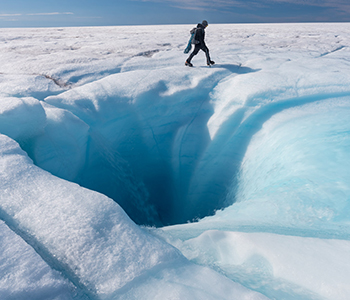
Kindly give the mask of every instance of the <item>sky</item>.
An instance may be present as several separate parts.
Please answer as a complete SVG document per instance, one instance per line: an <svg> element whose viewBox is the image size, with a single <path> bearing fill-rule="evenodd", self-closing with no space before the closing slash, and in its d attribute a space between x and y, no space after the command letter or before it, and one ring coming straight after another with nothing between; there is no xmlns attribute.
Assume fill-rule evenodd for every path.
<svg viewBox="0 0 350 300"><path fill-rule="evenodd" d="M301 22L350 22L350 0L344 0L176 0L52 0L0 0L0 27L55 27L78 26L100 26L133 25L185 24L191 24L201 22L204 18L210 23L266 23Z"/></svg>

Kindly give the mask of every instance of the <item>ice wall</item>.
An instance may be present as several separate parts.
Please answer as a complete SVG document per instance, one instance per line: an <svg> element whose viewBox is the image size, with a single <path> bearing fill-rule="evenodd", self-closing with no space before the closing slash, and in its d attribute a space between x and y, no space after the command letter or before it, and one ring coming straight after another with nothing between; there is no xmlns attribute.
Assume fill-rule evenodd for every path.
<svg viewBox="0 0 350 300"><path fill-rule="evenodd" d="M226 69L208 70L186 70L176 68L147 71L135 71L114 75L57 96L48 97L45 102L59 108L70 111L90 127L86 161L83 174L75 179L80 184L107 194L121 204L134 220L149 224L164 224L184 222L198 216L208 214L221 205L215 201L207 202L202 209L198 207L189 211L185 203L192 200L187 195L192 175L201 158L203 152L210 142L209 132L206 124L213 112L209 94L216 82L229 73ZM36 164L43 155L38 150L33 156ZM59 174L56 169L53 173Z"/></svg>
<svg viewBox="0 0 350 300"><path fill-rule="evenodd" d="M1 240L0 253L0 295L2 299L135 299L163 299L171 294L179 298L204 299L230 299L229 295L234 294L241 299L266 299L263 295L253 292L215 272L204 267L194 265L184 258L178 250L133 223L117 203L101 194L83 188L73 183L62 180L35 166L18 144L6 136L0 134L0 188L2 192L0 196ZM214 291L209 282L220 288Z"/></svg>
<svg viewBox="0 0 350 300"><path fill-rule="evenodd" d="M205 218L194 224L171 226L156 232L182 251L184 255L194 262L208 266L220 271L230 278L273 299L347 299L349 292L347 283L342 279L349 278L348 254L350 230L349 223L349 170L350 128L348 120L350 115L349 97L330 99L283 110L266 121L259 132L253 136L245 153L237 179L233 181L226 201L234 201L233 205L216 212L215 216Z"/></svg>

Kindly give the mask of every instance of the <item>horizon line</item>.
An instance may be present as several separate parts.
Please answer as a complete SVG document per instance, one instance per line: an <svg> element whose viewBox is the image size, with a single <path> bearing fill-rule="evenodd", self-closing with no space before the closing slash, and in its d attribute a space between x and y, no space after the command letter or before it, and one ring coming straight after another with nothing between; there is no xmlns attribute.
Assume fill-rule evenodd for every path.
<svg viewBox="0 0 350 300"><path fill-rule="evenodd" d="M47 28L70 28L93 27L128 27L128 26L132 27L151 26L176 26L189 25L198 24L195 22L193 23L170 23L148 24L129 24L107 25L71 25L49 26L1 26L0 24L0 29L4 28L9 29L13 28L14 29L38 28L42 29ZM333 23L338 24L350 23L350 21L299 21L295 22L291 21L279 22L266 22L259 21L255 22L225 22L221 23L217 22L212 22L208 25L235 25L233 24L240 25L257 25L262 24L260 25L267 24L329 24ZM54 12L50 14L55 14Z"/></svg>

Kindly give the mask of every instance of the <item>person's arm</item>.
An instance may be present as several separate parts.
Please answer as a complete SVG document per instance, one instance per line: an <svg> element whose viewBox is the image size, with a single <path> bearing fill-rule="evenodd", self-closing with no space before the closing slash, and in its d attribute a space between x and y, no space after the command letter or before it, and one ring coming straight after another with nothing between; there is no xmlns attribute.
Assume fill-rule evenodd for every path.
<svg viewBox="0 0 350 300"><path fill-rule="evenodd" d="M205 45L205 41L204 40L205 36L205 32L203 28L202 27L199 31L198 29L199 33L198 39L201 45Z"/></svg>

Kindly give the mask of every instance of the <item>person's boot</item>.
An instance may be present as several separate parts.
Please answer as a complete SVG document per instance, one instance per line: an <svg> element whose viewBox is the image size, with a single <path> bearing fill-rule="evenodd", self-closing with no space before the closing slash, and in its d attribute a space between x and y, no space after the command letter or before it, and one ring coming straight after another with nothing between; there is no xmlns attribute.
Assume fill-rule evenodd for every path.
<svg viewBox="0 0 350 300"><path fill-rule="evenodd" d="M194 65L186 60L185 65L190 67L194 67L192 66Z"/></svg>

